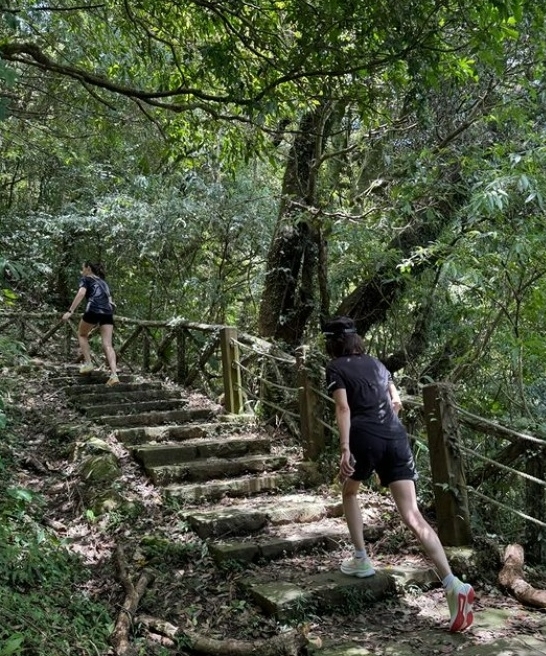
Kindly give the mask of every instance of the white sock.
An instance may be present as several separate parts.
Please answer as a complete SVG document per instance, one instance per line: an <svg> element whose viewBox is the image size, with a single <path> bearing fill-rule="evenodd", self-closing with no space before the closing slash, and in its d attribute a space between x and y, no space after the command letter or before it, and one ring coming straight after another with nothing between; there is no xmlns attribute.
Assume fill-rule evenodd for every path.
<svg viewBox="0 0 546 656"><path fill-rule="evenodd" d="M357 559L366 559L368 558L366 550L356 550L355 548L354 557Z"/></svg>
<svg viewBox="0 0 546 656"><path fill-rule="evenodd" d="M445 589L448 589L452 587L456 579L456 577L451 573L445 577L442 581L442 584Z"/></svg>

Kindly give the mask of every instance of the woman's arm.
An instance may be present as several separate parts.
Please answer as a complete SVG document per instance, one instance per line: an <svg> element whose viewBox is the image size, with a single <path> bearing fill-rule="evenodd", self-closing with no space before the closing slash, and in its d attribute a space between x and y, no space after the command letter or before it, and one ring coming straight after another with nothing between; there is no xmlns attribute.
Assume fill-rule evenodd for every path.
<svg viewBox="0 0 546 656"><path fill-rule="evenodd" d="M396 387L392 381L390 381L388 388L392 403L393 409L397 416L402 408L400 396Z"/></svg>
<svg viewBox="0 0 546 656"><path fill-rule="evenodd" d="M351 457L349 441L351 420L351 414L347 399L346 389L336 389L333 393L333 398L335 402L335 406L336 422L338 427L341 453L340 468L340 476L344 479L354 473L354 468L351 463Z"/></svg>
<svg viewBox="0 0 546 656"><path fill-rule="evenodd" d="M85 296L86 295L86 291L85 287L80 287L70 306L70 309L63 315L62 320L64 321L68 321L75 311Z"/></svg>

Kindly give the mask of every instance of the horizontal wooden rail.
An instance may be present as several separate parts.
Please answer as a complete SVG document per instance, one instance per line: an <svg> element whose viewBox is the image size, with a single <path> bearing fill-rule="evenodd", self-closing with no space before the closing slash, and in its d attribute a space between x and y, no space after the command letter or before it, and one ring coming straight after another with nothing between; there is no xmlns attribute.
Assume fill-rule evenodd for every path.
<svg viewBox="0 0 546 656"><path fill-rule="evenodd" d="M546 446L546 440L540 438L535 436L520 432L495 422L476 415L469 412L457 405L455 405L459 418L460 423L470 428L489 435L495 436L509 440L523 440L544 446Z"/></svg>

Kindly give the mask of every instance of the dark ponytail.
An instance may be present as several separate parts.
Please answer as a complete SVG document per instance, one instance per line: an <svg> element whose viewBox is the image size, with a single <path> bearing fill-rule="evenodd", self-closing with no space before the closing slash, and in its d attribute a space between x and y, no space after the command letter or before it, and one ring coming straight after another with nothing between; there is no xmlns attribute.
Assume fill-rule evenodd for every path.
<svg viewBox="0 0 546 656"><path fill-rule="evenodd" d="M84 264L85 267L89 267L93 273L97 276L102 279L105 279L106 272L102 264L89 261L85 261Z"/></svg>

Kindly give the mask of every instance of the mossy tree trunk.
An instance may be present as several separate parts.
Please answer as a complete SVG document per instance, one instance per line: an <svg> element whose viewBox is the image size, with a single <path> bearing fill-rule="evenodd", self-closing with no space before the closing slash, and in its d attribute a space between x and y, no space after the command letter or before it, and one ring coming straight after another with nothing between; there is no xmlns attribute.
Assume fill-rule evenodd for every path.
<svg viewBox="0 0 546 656"><path fill-rule="evenodd" d="M317 206L317 183L321 157L331 124L332 108L328 102L303 115L291 148L283 180L282 196L276 228L268 255L266 279L260 305L259 326L261 336L280 340L293 348L300 344L307 321L317 306L317 293L319 277L324 279L324 272L319 276L319 262L325 267L323 236L319 223L312 216L308 209Z"/></svg>

